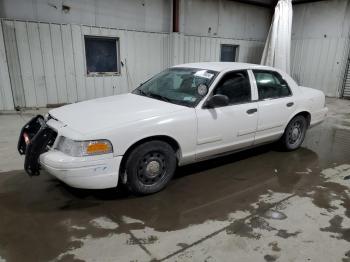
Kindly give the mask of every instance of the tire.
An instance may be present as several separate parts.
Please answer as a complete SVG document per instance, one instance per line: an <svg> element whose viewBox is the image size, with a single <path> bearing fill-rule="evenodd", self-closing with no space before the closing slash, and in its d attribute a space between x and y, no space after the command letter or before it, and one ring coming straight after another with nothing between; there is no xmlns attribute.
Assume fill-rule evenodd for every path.
<svg viewBox="0 0 350 262"><path fill-rule="evenodd" d="M301 145L303 143L308 125L307 121L304 116L298 115L293 118L288 124L283 135L280 140L280 145L284 150L288 151L292 151L298 149Z"/></svg>
<svg viewBox="0 0 350 262"><path fill-rule="evenodd" d="M127 183L130 190L134 193L140 195L152 194L161 190L169 183L175 172L177 165L177 159L173 148L166 142L155 140L157 141L152 141L146 142L136 147L130 154L127 159L126 163Z"/></svg>

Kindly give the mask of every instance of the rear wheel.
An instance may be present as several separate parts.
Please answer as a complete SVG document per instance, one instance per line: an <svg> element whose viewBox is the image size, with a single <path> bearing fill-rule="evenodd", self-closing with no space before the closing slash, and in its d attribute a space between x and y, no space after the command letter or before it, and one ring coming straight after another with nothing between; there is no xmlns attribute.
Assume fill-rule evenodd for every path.
<svg viewBox="0 0 350 262"><path fill-rule="evenodd" d="M161 190L168 184L175 172L177 162L174 150L168 143L161 141L149 141L136 147L130 154L127 160L126 164L127 182L130 189L137 194L150 194Z"/></svg>
<svg viewBox="0 0 350 262"><path fill-rule="evenodd" d="M304 116L300 115L298 115L291 120L287 126L283 135L280 141L281 146L282 146L284 150L290 151L294 150L300 147L304 140L306 134L307 126L307 121Z"/></svg>

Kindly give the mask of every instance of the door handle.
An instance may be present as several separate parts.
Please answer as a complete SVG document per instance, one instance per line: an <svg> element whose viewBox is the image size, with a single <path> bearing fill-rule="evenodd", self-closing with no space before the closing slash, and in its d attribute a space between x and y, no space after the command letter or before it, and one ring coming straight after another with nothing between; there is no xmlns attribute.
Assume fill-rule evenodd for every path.
<svg viewBox="0 0 350 262"><path fill-rule="evenodd" d="M292 107L294 104L294 102L290 102L285 105L288 107Z"/></svg>
<svg viewBox="0 0 350 262"><path fill-rule="evenodd" d="M246 111L248 115L249 114L252 114L256 112L257 112L257 108L252 108L254 109L250 109Z"/></svg>

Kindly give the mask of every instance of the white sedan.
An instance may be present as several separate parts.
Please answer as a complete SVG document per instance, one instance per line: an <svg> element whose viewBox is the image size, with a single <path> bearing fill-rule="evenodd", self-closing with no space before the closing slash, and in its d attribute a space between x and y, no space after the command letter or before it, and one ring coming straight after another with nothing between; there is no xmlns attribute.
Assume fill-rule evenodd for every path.
<svg viewBox="0 0 350 262"><path fill-rule="evenodd" d="M165 70L142 84L131 93L96 99L64 106L50 111L47 117L37 116L23 127L19 140L18 149L21 154L25 154L25 169L29 175L38 175L41 167L54 176L73 187L91 189L99 189L116 187L119 181L127 184L132 191L138 194L147 194L156 192L164 188L172 178L177 166L197 162L241 150L276 141L286 150L295 150L301 146L308 128L321 122L325 119L328 110L325 106L325 96L321 91L300 86L287 74L274 68L258 65L238 63L209 62L178 65Z"/></svg>

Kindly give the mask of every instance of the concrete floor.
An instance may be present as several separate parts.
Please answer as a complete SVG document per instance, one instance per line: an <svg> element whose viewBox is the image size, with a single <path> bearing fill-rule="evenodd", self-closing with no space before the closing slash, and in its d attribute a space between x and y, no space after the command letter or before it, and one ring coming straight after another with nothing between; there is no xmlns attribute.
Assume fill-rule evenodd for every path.
<svg viewBox="0 0 350 262"><path fill-rule="evenodd" d="M69 188L45 173L38 177L30 178L22 171L23 160L15 150L19 129L31 115L0 115L0 261L179 261L350 261L350 189L350 111L350 101L328 99L329 116L323 124L310 130L301 149L293 152L279 152L272 146L267 146L179 169L175 178L166 189L159 193L141 198L130 195L125 189L92 191Z"/></svg>

